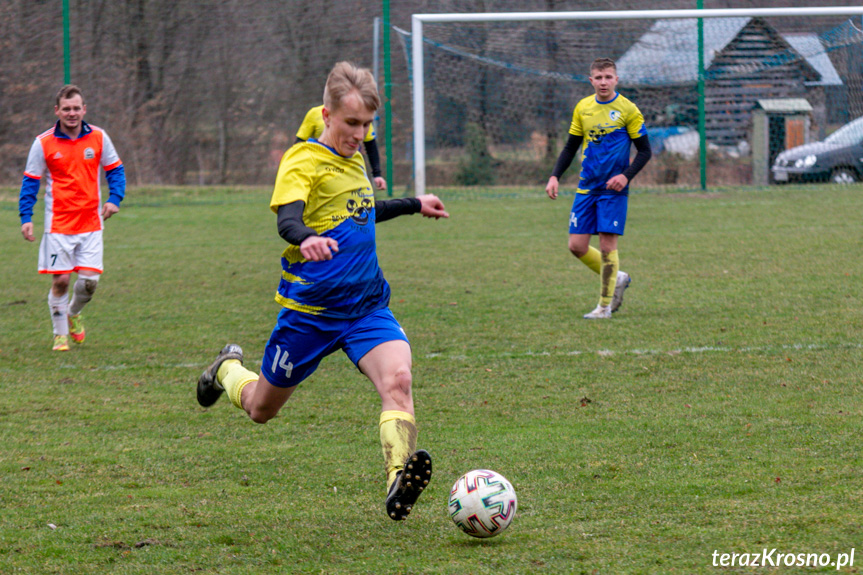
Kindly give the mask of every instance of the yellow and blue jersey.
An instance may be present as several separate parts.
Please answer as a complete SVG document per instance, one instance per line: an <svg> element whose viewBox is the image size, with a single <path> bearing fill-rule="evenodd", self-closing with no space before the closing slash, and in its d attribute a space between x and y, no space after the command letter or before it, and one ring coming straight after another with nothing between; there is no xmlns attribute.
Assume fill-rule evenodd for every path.
<svg viewBox="0 0 863 575"><path fill-rule="evenodd" d="M296 137L302 140L318 139L324 131L325 125L322 115L322 110L324 106L320 105L312 108L308 111L301 125L296 134ZM374 140L376 136L374 128L374 123L372 123L363 141L368 142Z"/></svg>
<svg viewBox="0 0 863 575"><path fill-rule="evenodd" d="M577 192L584 194L628 193L628 186L619 192L607 189L605 184L612 177L622 173L629 166L631 141L647 134L642 115L636 105L618 93L612 101L601 103L596 101L595 94L580 100L575 107L569 133L573 135L583 137L582 152L582 168Z"/></svg>
<svg viewBox="0 0 863 575"><path fill-rule="evenodd" d="M319 316L343 319L356 318L389 306L390 289L378 264L375 239L375 207L374 194L365 170L365 163L359 151L351 157L341 156L334 150L313 139L292 146L284 155L281 161L270 206L277 214L279 206L298 201L306 202L302 221L319 235L335 239L340 247L331 260L318 262L308 261L301 255L299 246L289 245L282 254L282 276L275 299L286 308Z"/></svg>

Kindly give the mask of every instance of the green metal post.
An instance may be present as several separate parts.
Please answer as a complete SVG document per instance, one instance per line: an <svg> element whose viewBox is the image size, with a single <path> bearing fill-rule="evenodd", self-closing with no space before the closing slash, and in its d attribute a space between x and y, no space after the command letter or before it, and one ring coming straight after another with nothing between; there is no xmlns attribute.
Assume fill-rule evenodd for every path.
<svg viewBox="0 0 863 575"><path fill-rule="evenodd" d="M71 83L70 60L70 39L69 6L69 0L63 0L62 6L63 20L64 67L64 83L67 84Z"/></svg>
<svg viewBox="0 0 863 575"><path fill-rule="evenodd" d="M385 103L384 101L385 116L386 169L387 195L392 197L394 185L393 172L392 119L391 96L392 85L390 39L390 0L383 0L382 4L383 18L383 40L384 74L385 78L384 89Z"/></svg>
<svg viewBox="0 0 863 575"><path fill-rule="evenodd" d="M707 157L706 134L705 105L705 78L704 55L704 36L703 19L699 17L697 21L698 33L698 118L699 142L700 178L701 190L706 190L706 179ZM699 10L703 9L703 0L697 0L697 7Z"/></svg>

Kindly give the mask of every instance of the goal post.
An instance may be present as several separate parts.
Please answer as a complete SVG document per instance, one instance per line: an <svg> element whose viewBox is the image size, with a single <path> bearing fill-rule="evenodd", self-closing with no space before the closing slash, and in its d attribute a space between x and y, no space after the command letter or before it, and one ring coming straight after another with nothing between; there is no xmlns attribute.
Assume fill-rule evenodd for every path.
<svg viewBox="0 0 863 575"><path fill-rule="evenodd" d="M424 35L424 24L525 22L547 21L552 22L571 21L700 19L723 18L834 16L846 16L863 15L863 7L790 7L782 8L652 10L611 11L476 13L413 14L411 21L411 58L413 129L413 154L414 194L419 195L425 193L427 176L426 163L426 109L424 49L426 42ZM699 144L702 150L707 146L703 125L699 131ZM704 82L704 69L698 69L698 83Z"/></svg>

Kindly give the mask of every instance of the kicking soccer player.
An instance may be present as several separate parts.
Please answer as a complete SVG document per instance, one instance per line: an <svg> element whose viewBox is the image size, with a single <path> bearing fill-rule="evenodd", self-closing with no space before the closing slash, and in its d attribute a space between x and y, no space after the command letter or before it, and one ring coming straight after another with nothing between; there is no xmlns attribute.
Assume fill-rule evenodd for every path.
<svg viewBox="0 0 863 575"><path fill-rule="evenodd" d="M243 351L237 344L226 345L197 381L197 400L204 408L214 404L223 392L254 421L263 424L275 416L301 382L312 374L324 357L341 348L374 385L383 402L379 428L387 480L386 513L394 520L404 520L431 477L431 456L425 451L416 449L417 433L411 389L411 348L404 332L388 307L391 292L378 264L375 237L375 224L400 215L419 213L427 217L449 217L441 201L433 195L376 202L359 148L381 101L371 72L342 61L331 70L326 83L322 116L326 127L320 137L292 146L282 157L270 206L277 215L279 235L289 243L281 258L281 279L275 300L283 306L264 352L260 376L243 367Z"/></svg>
<svg viewBox="0 0 863 575"><path fill-rule="evenodd" d="M596 308L583 317L587 319L608 319L622 304L624 292L632 280L627 273L619 270L618 237L623 235L626 221L629 183L650 159L652 154L642 115L637 106L616 91L618 80L615 63L609 58L599 58L591 64L589 79L596 93L579 101L574 110L568 140L557 161L546 187L546 193L553 200L558 197L559 179L569 167L584 142L581 174L570 217L569 250L601 278L600 300ZM590 237L599 234L599 251L590 245ZM637 153L630 165L630 144L635 146Z"/></svg>
<svg viewBox="0 0 863 575"><path fill-rule="evenodd" d="M42 176L46 175L45 196L45 227L39 251L38 272L54 276L48 298L54 334L53 351L69 351L69 335L75 343L82 343L86 336L81 314L82 309L92 298L103 270L103 222L119 211L119 206L125 194L126 180L123 165L107 133L103 130L84 121L86 108L80 88L67 84L57 93L54 111L58 119L54 127L39 135L31 146L20 191L19 210L22 237L31 243L35 240L32 216ZM109 187L110 197L101 207L100 174L104 170ZM72 272L78 273L70 303L67 296Z"/></svg>
<svg viewBox="0 0 863 575"><path fill-rule="evenodd" d="M379 190L387 190L387 182L382 176L380 164L380 156L376 141L376 133L374 127L371 123L363 140L363 146L368 156L369 162L372 172L372 181ZM295 143L303 142L313 138L318 139L323 132L325 127L325 123L322 114L324 106L322 105L311 108L307 113L297 132Z"/></svg>

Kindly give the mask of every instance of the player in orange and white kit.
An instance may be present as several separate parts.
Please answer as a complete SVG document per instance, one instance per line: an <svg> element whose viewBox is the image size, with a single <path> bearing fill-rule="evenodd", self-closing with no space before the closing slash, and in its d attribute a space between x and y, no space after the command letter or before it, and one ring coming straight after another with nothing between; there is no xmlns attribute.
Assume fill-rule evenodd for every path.
<svg viewBox="0 0 863 575"><path fill-rule="evenodd" d="M103 221L119 211L119 205L125 194L126 181L124 167L107 132L83 121L86 109L80 88L67 84L57 93L54 111L58 119L54 127L39 135L30 149L19 198L19 211L22 237L31 243L35 240L32 216L41 181L45 178L45 227L39 251L38 272L54 276L48 298L53 326L55 351L69 351L69 336L77 343L82 343L86 337L80 310L91 300L103 268ZM101 206L100 177L103 170L109 185L109 199ZM78 274L70 303L67 295L72 272Z"/></svg>

